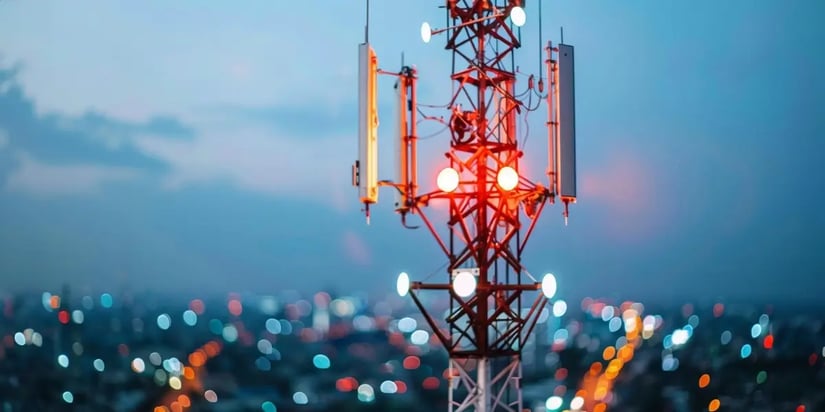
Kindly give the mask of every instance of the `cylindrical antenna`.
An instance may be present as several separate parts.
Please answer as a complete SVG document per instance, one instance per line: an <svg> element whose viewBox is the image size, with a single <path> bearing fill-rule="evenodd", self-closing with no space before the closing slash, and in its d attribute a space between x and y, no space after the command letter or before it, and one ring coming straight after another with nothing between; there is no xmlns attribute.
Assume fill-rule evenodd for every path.
<svg viewBox="0 0 825 412"><path fill-rule="evenodd" d="M542 1L539 1L539 43L538 41L539 48L539 61L538 59L539 67L538 73L540 81L542 78L541 74L543 70L542 64L543 58L543 49L542 51L543 41L542 18L543 17L542 10Z"/></svg>
<svg viewBox="0 0 825 412"><path fill-rule="evenodd" d="M370 10L369 4L369 0L366 0L366 14L365 35L365 43L369 43L369 8Z"/></svg>
<svg viewBox="0 0 825 412"><path fill-rule="evenodd" d="M560 35L561 39L560 44L564 44L563 35L563 27L564 26L560 27Z"/></svg>

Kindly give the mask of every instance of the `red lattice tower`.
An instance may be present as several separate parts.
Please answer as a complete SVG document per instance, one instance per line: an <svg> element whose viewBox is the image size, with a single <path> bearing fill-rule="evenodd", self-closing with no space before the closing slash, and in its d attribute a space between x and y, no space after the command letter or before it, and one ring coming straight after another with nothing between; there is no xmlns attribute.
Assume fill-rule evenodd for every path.
<svg viewBox="0 0 825 412"><path fill-rule="evenodd" d="M435 34L446 33L446 49L452 51L454 66L451 78L456 86L449 105L449 149L445 154L450 164L439 173L434 190L420 193L417 179L416 120L418 109L416 95L417 71L406 66L396 74L377 69L377 57L367 41L360 46L360 156L353 169L353 184L360 188L360 196L369 220L369 206L377 202L379 186L390 186L397 190L396 208L405 226L409 215L418 216L429 230L448 259L446 283L411 282L406 272L399 276L398 291L402 296L409 294L450 356L449 411L524 410L519 384L521 376L521 351L547 301L556 292L555 278L548 273L540 283L525 270L521 256L545 204L561 199L566 221L568 204L576 200L574 103L573 96L573 47L547 44L547 92L542 78L536 86L531 75L525 92L517 94L513 52L520 47L518 31L525 20L524 0L447 0L446 7L452 26L434 31L425 23L420 30L425 43ZM537 183L520 174L521 149L517 131L519 119L532 109L520 97L529 92L547 100L549 133L547 184ZM397 181L377 180L377 138L378 120L376 106L377 74L396 75L400 112L398 123L399 160ZM449 310L446 316L429 312L418 295L428 290L449 293ZM438 230L424 211L432 202L444 202L450 206L446 228Z"/></svg>

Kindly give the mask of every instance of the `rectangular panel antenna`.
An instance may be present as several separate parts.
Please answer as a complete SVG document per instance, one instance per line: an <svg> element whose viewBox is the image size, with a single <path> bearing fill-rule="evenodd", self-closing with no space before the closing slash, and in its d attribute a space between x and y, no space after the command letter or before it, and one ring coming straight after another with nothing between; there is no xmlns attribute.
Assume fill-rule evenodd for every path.
<svg viewBox="0 0 825 412"><path fill-rule="evenodd" d="M560 44L558 50L558 57L559 61L558 74L559 132L557 136L556 154L557 158L556 173L557 171L557 191L563 200L575 202L576 194L576 158L575 125L575 94L574 71L574 46Z"/></svg>
<svg viewBox="0 0 825 412"><path fill-rule="evenodd" d="M400 190L396 191L396 210L407 210L407 199L409 180L409 175L408 158L409 154L408 147L408 135L409 131L408 122L408 113L407 78L402 74L399 78L396 85L397 97L397 112L398 139L397 137L398 170L396 178L396 183L401 185Z"/></svg>
<svg viewBox="0 0 825 412"><path fill-rule="evenodd" d="M377 145L378 139L377 88L377 57L372 47L367 43L359 44L359 158L357 164L358 168L357 172L360 201L365 204L376 203L378 199L378 150Z"/></svg>

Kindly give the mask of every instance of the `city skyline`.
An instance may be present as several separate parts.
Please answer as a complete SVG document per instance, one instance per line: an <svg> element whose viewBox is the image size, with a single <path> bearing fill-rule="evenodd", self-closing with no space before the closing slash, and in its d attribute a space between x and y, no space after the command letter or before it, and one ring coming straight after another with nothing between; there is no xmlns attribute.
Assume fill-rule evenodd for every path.
<svg viewBox="0 0 825 412"><path fill-rule="evenodd" d="M124 5L96 2L85 4L0 2L0 151L0 289L57 289L63 284L161 290L362 289L369 292L392 291L398 271L422 279L443 265L443 257L427 233L402 230L392 210L392 193L383 190L369 226L365 224L348 171L356 155L357 44L363 41L363 1L298 6L253 2L241 7L215 2L171 6L156 2ZM642 299L677 297L794 300L815 300L825 291L819 278L825 271L822 200L825 174L817 168L825 152L825 58L816 41L825 34L817 19L825 8L815 1L753 5L742 1L669 5L652 2L603 4L564 1L544 3L543 40L559 41L558 26L564 26L565 42L576 46L579 184L579 203L571 207L570 225L564 228L558 204L544 213L524 257L528 269L537 277L548 271L557 275L561 295L625 296ZM373 1L370 36L384 70L398 70L402 55L419 69L421 103L441 104L449 93L449 54L443 50L443 36L423 45L417 34L422 20L442 28L444 17L436 2L423 2L400 12ZM379 81L381 178L392 178L392 81ZM528 4L523 48L516 53L523 73L540 75L537 4ZM544 169L545 120L541 111L530 117L526 165L531 177L540 178ZM422 142L422 178L433 178L448 139L435 137Z"/></svg>

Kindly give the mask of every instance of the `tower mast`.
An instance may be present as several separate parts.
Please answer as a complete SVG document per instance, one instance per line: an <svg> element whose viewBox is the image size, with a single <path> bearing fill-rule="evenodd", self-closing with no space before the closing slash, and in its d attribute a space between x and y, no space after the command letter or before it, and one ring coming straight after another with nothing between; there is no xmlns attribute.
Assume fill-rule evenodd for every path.
<svg viewBox="0 0 825 412"><path fill-rule="evenodd" d="M566 93L572 93L572 46L559 65L553 57L560 49L547 46L548 89L545 96L543 79L536 90L531 75L525 92L516 94L516 74L513 52L521 46L518 33L526 18L523 0L446 0L449 27L434 30L425 22L421 28L422 39L428 43L435 34L446 33L446 49L452 53L454 64L450 80L456 84L449 105L449 144L444 168L439 172L434 190L418 194L415 117L418 110L415 102L416 70L406 67L395 76L399 76L399 182L365 179L376 166L374 160L355 162L354 183L362 189L389 185L400 193L395 207L405 225L408 215L417 215L436 240L448 261L446 283L413 282L405 272L399 276L397 288L402 297L408 293L449 355L449 411L523 411L520 381L522 375L521 352L543 309L556 292L556 279L548 273L539 281L531 276L522 263L522 253L544 206L559 197L566 206L575 202L575 174L574 113ZM518 140L518 117L538 109L542 98L548 103L548 184L535 183L520 172L523 144ZM428 291L447 292L450 303L446 316L428 311L419 295ZM446 203L450 208L446 228L439 228L427 217L426 208L432 202ZM361 122L369 122L378 115L369 113L373 89L361 89ZM377 131L371 131L361 141L377 141ZM535 108L517 96L531 96L536 101ZM377 195L361 199L366 206L377 201ZM361 154L373 153L374 147L362 145ZM361 61L361 67L369 67L369 61ZM366 79L364 84L373 85L374 81ZM374 73L391 74L376 69Z"/></svg>

